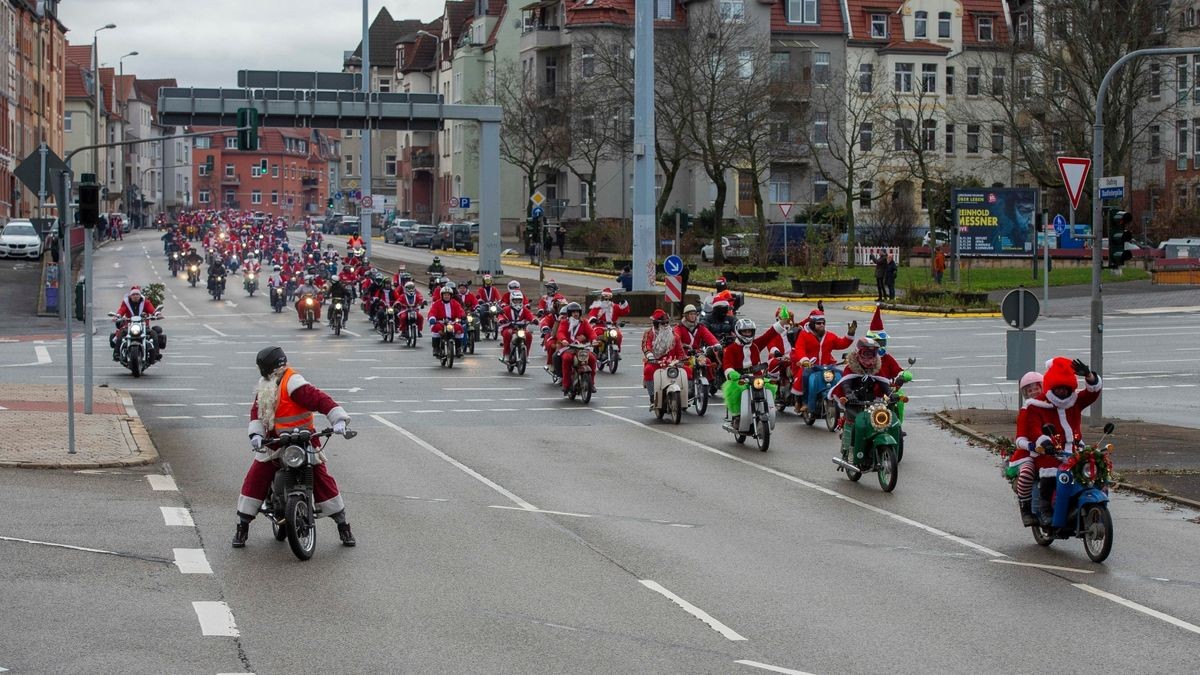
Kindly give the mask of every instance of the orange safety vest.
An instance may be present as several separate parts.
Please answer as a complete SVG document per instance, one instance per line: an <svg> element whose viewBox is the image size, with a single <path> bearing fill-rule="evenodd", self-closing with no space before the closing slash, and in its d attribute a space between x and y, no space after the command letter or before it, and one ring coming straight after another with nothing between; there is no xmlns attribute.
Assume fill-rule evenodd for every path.
<svg viewBox="0 0 1200 675"><path fill-rule="evenodd" d="M280 388L276 410L276 414L272 431L277 435L286 430L304 427L311 431L315 431L313 412L293 402L288 392L288 382L295 373L289 366L285 371L280 383Z"/></svg>

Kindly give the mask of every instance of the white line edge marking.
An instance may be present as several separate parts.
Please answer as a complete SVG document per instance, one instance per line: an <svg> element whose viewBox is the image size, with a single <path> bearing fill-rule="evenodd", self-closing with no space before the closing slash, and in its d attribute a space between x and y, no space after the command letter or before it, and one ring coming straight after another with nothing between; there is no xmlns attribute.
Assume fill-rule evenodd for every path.
<svg viewBox="0 0 1200 675"><path fill-rule="evenodd" d="M161 506L160 509L166 526L175 526L194 527L195 524L191 514L186 507L177 507Z"/></svg>
<svg viewBox="0 0 1200 675"><path fill-rule="evenodd" d="M182 301L178 301L178 305L190 316L196 316Z"/></svg>
<svg viewBox="0 0 1200 675"><path fill-rule="evenodd" d="M206 557L203 549L196 549L174 548L174 563L183 574L212 574L213 571Z"/></svg>
<svg viewBox="0 0 1200 675"><path fill-rule="evenodd" d="M206 323L201 325L207 329L214 333L218 336L228 338L230 336L214 328Z"/></svg>
<svg viewBox="0 0 1200 675"><path fill-rule="evenodd" d="M1166 622L1196 634L1200 634L1200 627L1159 611L1096 588L1087 584L1075 583L1072 586L1137 611Z"/></svg>
<svg viewBox="0 0 1200 675"><path fill-rule="evenodd" d="M512 510L535 513L576 517L583 518L591 518L593 515L586 514L538 509L531 509L500 505L489 505L489 508L507 510Z"/></svg>
<svg viewBox="0 0 1200 675"><path fill-rule="evenodd" d="M1074 568L1045 564L1023 562L1007 559L992 559L988 562L1042 569L1087 574L1094 574L1094 570Z"/></svg>
<svg viewBox="0 0 1200 675"><path fill-rule="evenodd" d="M146 476L153 491L178 491L178 488L173 477L168 475L155 474L151 474Z"/></svg>
<svg viewBox="0 0 1200 675"><path fill-rule="evenodd" d="M201 627L202 635L211 636L239 637L240 633L230 609L225 602L211 601L194 601L192 604Z"/></svg>
<svg viewBox="0 0 1200 675"><path fill-rule="evenodd" d="M704 611L681 598L656 582L648 579L643 579L638 582L648 588L662 595L670 600L690 614L697 618L730 641L743 641L747 639L742 636Z"/></svg>
<svg viewBox="0 0 1200 675"><path fill-rule="evenodd" d="M57 543L34 540L12 537L0 536L0 541L8 541L32 544L78 551L110 555L121 555L116 552L98 549L70 545Z"/></svg>
<svg viewBox="0 0 1200 675"><path fill-rule="evenodd" d="M803 671L785 668L750 660L736 660L735 663L786 675L811 675L813 674Z"/></svg>
<svg viewBox="0 0 1200 675"><path fill-rule="evenodd" d="M52 363L47 347L39 345L34 347L38 365L43 365Z"/></svg>
<svg viewBox="0 0 1200 675"><path fill-rule="evenodd" d="M993 558L1002 558L1009 557L1002 553L928 525L872 505L841 493L780 471L736 456L688 438L655 428L640 422L598 409L591 409L595 412L668 437L703 450L765 472L881 515L975 550Z"/></svg>
<svg viewBox="0 0 1200 675"><path fill-rule="evenodd" d="M421 447L435 455L504 496L522 509L533 511L539 510L535 506L457 460L451 457L427 442L405 429L376 414L370 416L381 424L396 431Z"/></svg>

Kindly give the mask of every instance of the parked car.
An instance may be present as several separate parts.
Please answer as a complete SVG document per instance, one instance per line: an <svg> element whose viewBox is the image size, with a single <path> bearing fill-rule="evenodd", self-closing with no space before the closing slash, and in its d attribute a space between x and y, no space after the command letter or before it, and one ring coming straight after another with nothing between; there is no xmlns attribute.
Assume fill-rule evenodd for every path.
<svg viewBox="0 0 1200 675"><path fill-rule="evenodd" d="M744 235L732 234L722 238L723 253L725 258L744 258L749 257L750 250ZM701 248L701 260L707 262L714 260L715 250L714 246L711 242Z"/></svg>
<svg viewBox="0 0 1200 675"><path fill-rule="evenodd" d="M948 245L950 242L950 232L943 230L935 230L933 234L936 234L936 238L940 246L941 245ZM927 247L931 245L931 232L926 232L922 239L922 246Z"/></svg>
<svg viewBox="0 0 1200 675"><path fill-rule="evenodd" d="M0 234L0 257L7 257L38 259L42 254L42 240L32 222L28 220L12 220L4 226Z"/></svg>
<svg viewBox="0 0 1200 675"><path fill-rule="evenodd" d="M406 231L403 242L405 246L414 247L426 247L432 249L432 241L437 229L431 225L418 225Z"/></svg>
<svg viewBox="0 0 1200 675"><path fill-rule="evenodd" d="M361 221L359 217L355 216L343 216L336 226L334 234L345 235L361 232Z"/></svg>
<svg viewBox="0 0 1200 675"><path fill-rule="evenodd" d="M417 225L414 220L400 220L385 230L383 234L383 239L385 243L402 244L404 237L407 232Z"/></svg>
<svg viewBox="0 0 1200 675"><path fill-rule="evenodd" d="M439 224L430 246L430 248L462 250L471 251L473 248L471 223L448 223L444 222Z"/></svg>

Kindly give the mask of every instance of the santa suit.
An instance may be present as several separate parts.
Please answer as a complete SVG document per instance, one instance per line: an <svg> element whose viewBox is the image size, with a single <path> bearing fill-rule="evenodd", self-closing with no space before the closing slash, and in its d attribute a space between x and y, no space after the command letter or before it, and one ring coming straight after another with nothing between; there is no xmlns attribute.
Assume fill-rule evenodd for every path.
<svg viewBox="0 0 1200 675"><path fill-rule="evenodd" d="M542 343L546 356L546 362L547 366L552 365L552 358L555 352L558 327L557 317L550 313L547 313L538 321L539 329L543 331L545 335Z"/></svg>
<svg viewBox="0 0 1200 675"><path fill-rule="evenodd" d="M724 348L722 366L724 371L734 370L740 373L764 362L762 356L764 348L776 337L786 333L781 324L775 323L766 331L747 344L743 344L740 340L734 342Z"/></svg>
<svg viewBox="0 0 1200 675"><path fill-rule="evenodd" d="M478 303L474 295L467 293L460 293L456 295L456 298L462 306L463 305L464 309L470 312L474 311Z"/></svg>
<svg viewBox="0 0 1200 675"><path fill-rule="evenodd" d="M565 303L566 301L566 297L556 292L554 295L544 295L539 300L538 308L548 313L554 312L554 302Z"/></svg>
<svg viewBox="0 0 1200 675"><path fill-rule="evenodd" d="M508 355L512 337L515 332L515 328L512 324L518 322L524 322L531 325L535 320L533 315L527 307L522 307L519 311L510 306L499 313L497 320L501 331L502 345L502 353L505 357ZM528 346L529 342L527 337L526 343Z"/></svg>
<svg viewBox="0 0 1200 675"><path fill-rule="evenodd" d="M148 315L152 316L156 313L156 309L153 304L144 295L140 303L136 304L132 303L128 293L123 299L117 311L116 326L113 336L113 340L120 341L124 337L127 327L128 319L134 316Z"/></svg>
<svg viewBox="0 0 1200 675"><path fill-rule="evenodd" d="M627 300L618 304L611 301L600 300L593 303L589 309L588 318L598 320L601 328L611 324L615 324L623 317L629 314L631 310ZM623 332L618 329L616 342L619 349L623 342Z"/></svg>
<svg viewBox="0 0 1200 675"><path fill-rule="evenodd" d="M279 381L278 397L273 415L260 415L257 397L250 411L249 434L273 438L283 431L298 428L314 430L313 412L324 414L330 425L349 421L349 415L327 394L310 384L291 368L287 368ZM263 448L254 452L254 460L244 479L237 506L238 512L251 517L255 516L267 494L278 467L277 459L283 450ZM321 516L329 516L344 511L344 504L335 480L326 469L323 455L318 453L318 463L313 469L315 507ZM314 447L320 447L316 438L311 441ZM266 417L270 418L271 428L266 427Z"/></svg>
<svg viewBox="0 0 1200 675"><path fill-rule="evenodd" d="M454 322L453 329L456 336L461 335L463 330L460 321L465 321L466 313L463 306L454 298L448 301L436 300L431 304L428 315L428 320L436 339L443 329L443 323L449 320Z"/></svg>
<svg viewBox="0 0 1200 675"><path fill-rule="evenodd" d="M654 341L659 331L653 328L646 331L643 335L641 346L644 355L648 353L655 357L655 361L645 360L643 370L643 382L652 382L655 371L673 361L683 361L687 360L687 354L674 330L667 327L658 330L668 331L671 335L671 341L669 347L661 353L655 349ZM692 379L692 371L690 367L683 366L688 379Z"/></svg>
<svg viewBox="0 0 1200 675"><path fill-rule="evenodd" d="M560 348L562 360L563 387L564 391L568 391L570 386L570 378L567 373L571 373L576 355L574 351L566 348L567 345L578 342L590 344L596 340L595 332L589 323L581 318L575 321L568 319L563 320L559 324L556 338ZM586 352L591 368L590 372L591 380L589 384L594 388L597 358L590 350Z"/></svg>
<svg viewBox="0 0 1200 675"><path fill-rule="evenodd" d="M294 306L297 312L298 317L301 321L305 321L305 312L311 308L305 305L305 297L306 293L312 297L313 303L311 307L314 317L314 321L319 323L321 320L321 307L323 299L314 286L305 285L297 288L295 292L297 299Z"/></svg>
<svg viewBox="0 0 1200 675"><path fill-rule="evenodd" d="M1038 398L1029 400L1026 407L1020 436L1029 439L1028 448L1031 452L1044 441L1050 438L1041 432L1044 425L1049 424L1054 427L1058 443L1074 441L1081 438L1082 430L1082 411L1098 399L1102 389L1102 381L1098 378L1095 385L1086 384L1083 390L1074 392L1064 400L1058 400L1048 388ZM1041 477L1056 477L1060 460L1051 453L1034 454L1034 463Z"/></svg>
<svg viewBox="0 0 1200 675"><path fill-rule="evenodd" d="M479 303L501 303L501 296L498 290L493 286L483 286L476 290L477 299Z"/></svg>
<svg viewBox="0 0 1200 675"><path fill-rule="evenodd" d="M407 327L407 310L411 308L416 314L416 320L418 329L420 330L422 319L420 312L420 307L424 304L424 300L422 296L418 291L411 294L400 294L397 304L400 306L400 315L399 328L402 333Z"/></svg>
<svg viewBox="0 0 1200 675"><path fill-rule="evenodd" d="M674 329L681 345L686 349L697 351L711 346L715 346L719 344L718 340L704 325L697 322L696 328L689 328L683 323L676 325Z"/></svg>
<svg viewBox="0 0 1200 675"><path fill-rule="evenodd" d="M794 348L796 356L792 361L792 393L798 396L803 395L805 380L805 368L799 364L803 358L811 361L810 366L836 365L839 361L833 355L834 351L850 347L854 343L854 338L850 336L839 336L827 330L819 337L807 327L798 334Z"/></svg>
<svg viewBox="0 0 1200 675"><path fill-rule="evenodd" d="M502 305L509 305L511 301L511 296L514 291L506 291L501 297L500 301ZM520 292L519 288L516 292Z"/></svg>

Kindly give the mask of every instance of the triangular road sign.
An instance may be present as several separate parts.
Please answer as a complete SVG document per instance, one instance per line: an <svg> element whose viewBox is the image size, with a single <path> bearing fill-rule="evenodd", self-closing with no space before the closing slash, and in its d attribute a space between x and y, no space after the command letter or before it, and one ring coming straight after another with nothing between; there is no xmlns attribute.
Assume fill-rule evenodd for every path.
<svg viewBox="0 0 1200 675"><path fill-rule="evenodd" d="M1084 184L1092 162L1090 158L1066 157L1059 157L1057 161L1061 176L1063 180L1073 209L1077 209L1082 193Z"/></svg>
<svg viewBox="0 0 1200 675"><path fill-rule="evenodd" d="M784 218L788 218L793 207L793 203L779 203L778 206Z"/></svg>

